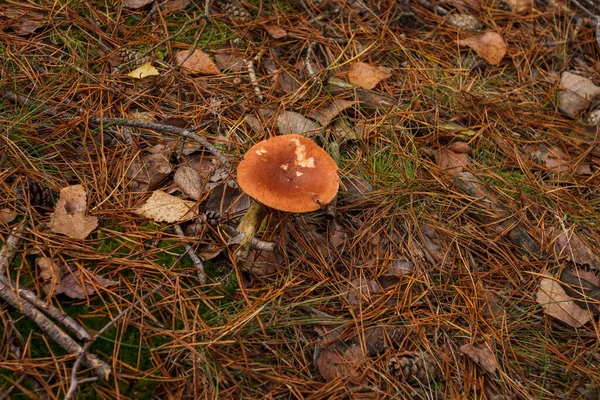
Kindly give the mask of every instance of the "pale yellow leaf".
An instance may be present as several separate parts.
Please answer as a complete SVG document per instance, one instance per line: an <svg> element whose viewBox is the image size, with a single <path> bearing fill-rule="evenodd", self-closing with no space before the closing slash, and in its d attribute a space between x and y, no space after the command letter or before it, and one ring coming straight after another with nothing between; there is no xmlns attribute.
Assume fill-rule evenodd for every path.
<svg viewBox="0 0 600 400"><path fill-rule="evenodd" d="M195 202L183 200L177 197L173 196L161 191L155 191L143 206L136 210L135 213L151 219L157 222L165 222L169 223L189 221L196 215L193 210L196 204Z"/></svg>
<svg viewBox="0 0 600 400"><path fill-rule="evenodd" d="M542 306L545 313L573 327L578 327L582 326L591 320L592 316L591 312L580 307L567 294L560 284L550 277L545 277L541 279L538 291L536 297L536 301Z"/></svg>
<svg viewBox="0 0 600 400"><path fill-rule="evenodd" d="M127 76L137 79L142 79L146 77L160 75L159 71L153 66L151 62L149 62L139 67L127 74Z"/></svg>

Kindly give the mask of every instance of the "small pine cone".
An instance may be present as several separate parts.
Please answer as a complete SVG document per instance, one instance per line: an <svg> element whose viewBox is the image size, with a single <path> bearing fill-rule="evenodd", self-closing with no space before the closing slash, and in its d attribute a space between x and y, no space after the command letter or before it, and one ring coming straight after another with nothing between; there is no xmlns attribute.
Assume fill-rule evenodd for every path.
<svg viewBox="0 0 600 400"><path fill-rule="evenodd" d="M251 20L251 16L249 12L243 7L235 3L230 0L224 0L219 4L224 13L228 15L230 19L237 23L246 23Z"/></svg>
<svg viewBox="0 0 600 400"><path fill-rule="evenodd" d="M51 207L53 204L53 196L51 190L45 185L37 181L27 178L19 181L14 187L13 191L19 203L38 208L41 207Z"/></svg>
<svg viewBox="0 0 600 400"><path fill-rule="evenodd" d="M125 47L121 47L118 51L118 55L121 60L121 64L129 63L133 63L126 68L130 70L133 70L153 60L148 56L142 57L140 53L134 50Z"/></svg>
<svg viewBox="0 0 600 400"><path fill-rule="evenodd" d="M388 363L388 371L398 379L406 382L412 385L420 383L425 383L434 380L441 380L442 376L435 359L430 354L419 352L403 352L391 357Z"/></svg>

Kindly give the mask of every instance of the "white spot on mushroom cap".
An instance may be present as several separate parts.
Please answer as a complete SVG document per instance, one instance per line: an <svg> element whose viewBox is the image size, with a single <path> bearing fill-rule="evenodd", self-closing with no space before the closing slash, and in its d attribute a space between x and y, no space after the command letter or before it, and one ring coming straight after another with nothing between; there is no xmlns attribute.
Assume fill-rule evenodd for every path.
<svg viewBox="0 0 600 400"><path fill-rule="evenodd" d="M300 140L296 138L292 138L291 140L296 146L295 154L297 159L294 161L295 165L298 165L302 167L309 168L315 168L314 158L312 157L307 158L306 150L306 146L300 144Z"/></svg>
<svg viewBox="0 0 600 400"><path fill-rule="evenodd" d="M280 167L282 170L287 171L289 167L289 164L282 164Z"/></svg>
<svg viewBox="0 0 600 400"><path fill-rule="evenodd" d="M258 150L256 150L256 154L260 156L268 152L267 151L267 150L263 148L262 148Z"/></svg>
<svg viewBox="0 0 600 400"><path fill-rule="evenodd" d="M303 175L303 173L299 171L296 171L296 176L299 177Z"/></svg>

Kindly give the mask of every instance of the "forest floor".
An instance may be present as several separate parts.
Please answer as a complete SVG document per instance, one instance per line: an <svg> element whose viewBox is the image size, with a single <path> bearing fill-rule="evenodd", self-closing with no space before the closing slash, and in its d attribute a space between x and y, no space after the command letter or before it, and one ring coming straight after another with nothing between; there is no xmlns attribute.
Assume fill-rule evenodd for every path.
<svg viewBox="0 0 600 400"><path fill-rule="evenodd" d="M0 399L217 399L339 399L406 398L429 399L599 399L600 393L599 303L600 299L600 110L600 44L596 27L600 10L590 1L367 0L167 1L5 0L0 9ZM265 138L292 133L304 135L326 150L337 163L340 189L334 201L313 212L295 213L259 207L237 186L237 166L251 147Z"/></svg>

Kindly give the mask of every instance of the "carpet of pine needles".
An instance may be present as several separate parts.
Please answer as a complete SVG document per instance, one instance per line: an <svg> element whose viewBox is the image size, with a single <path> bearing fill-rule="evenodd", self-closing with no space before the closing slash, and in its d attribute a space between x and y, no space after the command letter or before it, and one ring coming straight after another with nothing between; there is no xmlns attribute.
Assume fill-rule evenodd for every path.
<svg viewBox="0 0 600 400"><path fill-rule="evenodd" d="M555 253L552 232L577 232L600 244L599 159L589 151L598 143L596 127L562 115L557 106L558 78L563 71L578 69L598 78L600 52L592 19L573 5L535 1L533 10L519 16L500 2L443 2L441 7L469 12L507 41L508 53L498 65L490 65L456 39L468 36L420 1L331 1L320 9L311 1L241 2L253 17L249 22L236 21L212 5L207 17L203 0L170 9L158 1L138 9L123 8L118 1L41 0L34 2L6 1L0 14L0 208L18 212L18 221L0 225L3 242L20 219L30 221L25 238L8 271L12 279L68 313L94 334L123 310L129 310L90 349L113 368L108 380L83 381L94 376L83 367L76 371L79 398L125 399L256 398L549 398L597 398L600 383L597 320L576 329L545 314L535 299L541 277L573 262ZM334 98L358 101L336 117L358 133L350 138L325 128L314 139L337 157L341 177L373 186L352 196L342 190L336 208L300 215L269 210L257 238L279 245L277 255L263 255L267 270L249 271L236 259L236 247L218 226L200 221L193 236L179 238L170 224L153 222L134 213L156 188L186 199L170 176L146 192L132 189L126 174L135 159L157 144L183 140L177 135L98 122L109 117L162 121L177 118L212 143L236 165L250 145L277 133L276 114L292 110L306 116ZM15 309L0 301L0 393L13 398L63 398L70 387L75 354L66 354ZM436 162L438 151L455 142L468 143L470 161L464 170L473 173L539 247L539 252L527 252L472 211L477 200L457 189L451 173ZM100 218L100 226L85 240L70 239L46 229L52 207L34 207L13 190L27 179L43 183L57 197L61 188L82 183L88 195L89 213ZM98 291L84 300L46 293L35 260L43 255L120 283L107 289L89 278ZM257 77L254 82L246 67L223 69L220 74L192 76L172 63L176 51L197 47L212 55L226 52L241 60L252 60ZM391 75L371 91L330 86L330 79L346 80L349 65L356 60L391 69ZM438 376L416 382L400 378L388 368L392 357L432 355ZM529 156L528 148L561 148L575 162L590 165L590 174L559 173ZM149 55L161 75L133 80L119 69L118 51L124 48ZM203 286L183 246L187 242L199 255L218 248L222 252L204 263L209 282ZM368 331L375 327L386 327L380 347L374 349ZM488 351L477 361L460 348L469 344ZM275 40L263 27L266 23L285 29L288 35ZM235 227L240 215L227 215L221 221ZM169 160L175 170L185 159L175 153ZM245 122L248 115L261 122L258 129ZM393 266L410 269L402 273L389 271ZM345 358L327 351L338 348ZM235 179L235 167L225 179Z"/></svg>

